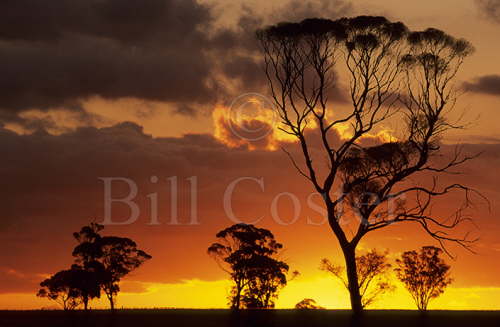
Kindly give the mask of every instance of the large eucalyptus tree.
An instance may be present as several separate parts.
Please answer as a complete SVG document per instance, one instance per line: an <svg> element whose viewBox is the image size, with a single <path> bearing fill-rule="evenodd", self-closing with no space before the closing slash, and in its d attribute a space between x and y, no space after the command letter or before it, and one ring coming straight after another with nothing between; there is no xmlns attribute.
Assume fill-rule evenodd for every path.
<svg viewBox="0 0 500 327"><path fill-rule="evenodd" d="M441 185L438 181L438 176L449 172L455 167L474 157L465 155L458 149L446 162L439 164L433 159L442 152L440 140L446 131L463 127L452 119L458 93L453 82L465 58L473 52L472 46L466 40L454 38L442 31L431 28L413 33L402 22L392 22L383 17L360 16L335 20L312 18L296 23L282 23L259 30L257 36L262 47L270 90L281 124L280 128L297 139L303 159L302 164L287 150L293 164L323 198L330 227L336 237L344 255L352 308L356 312L363 311L356 265L356 247L365 235L395 223L408 222L418 223L431 237L440 242L451 241L467 247L471 239L445 233L468 219L466 213L472 188L456 183ZM458 205L451 220L431 212L433 202L455 191L463 192L464 202ZM365 141L390 123L398 127L398 136L371 144ZM339 81L349 86L349 109L342 108L336 98ZM343 219L349 213L359 218L356 223L343 224Z"/></svg>

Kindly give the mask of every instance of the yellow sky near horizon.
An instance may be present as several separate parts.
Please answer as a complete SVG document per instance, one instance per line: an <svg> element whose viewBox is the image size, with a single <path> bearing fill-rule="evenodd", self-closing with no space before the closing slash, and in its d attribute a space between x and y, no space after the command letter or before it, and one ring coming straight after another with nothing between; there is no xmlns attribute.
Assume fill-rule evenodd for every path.
<svg viewBox="0 0 500 327"><path fill-rule="evenodd" d="M214 309L227 308L227 295L231 283L227 280L206 281L197 279L182 281L178 283L139 283L142 290L120 292L116 308L173 308ZM295 304L305 298L312 298L320 305L328 309L350 309L348 293L340 282L323 272L313 276L303 276L291 281L281 292L276 304L276 309L289 309L294 308ZM500 287L456 287L452 285L448 287L443 295L429 303L429 310L500 310ZM60 307L54 302L46 299L37 298L34 294L18 293L0 295L0 308L7 310L55 309ZM393 309L416 310L413 301L401 283L395 282L396 290L381 296L379 300L366 309ZM104 295L101 299L91 301L91 307L98 309L108 309L108 303Z"/></svg>

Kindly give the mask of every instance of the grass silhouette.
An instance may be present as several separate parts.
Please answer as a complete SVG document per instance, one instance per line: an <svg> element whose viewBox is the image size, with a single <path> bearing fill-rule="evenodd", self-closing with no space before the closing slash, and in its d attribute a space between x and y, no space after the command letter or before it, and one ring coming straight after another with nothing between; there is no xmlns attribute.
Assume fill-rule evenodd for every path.
<svg viewBox="0 0 500 327"><path fill-rule="evenodd" d="M389 310L367 310L361 318L354 321L351 312L347 310L243 310L237 313L222 309L206 310L182 309L122 309L112 313L107 310L94 310L87 313L82 311L66 312L57 310L35 311L0 311L0 326L30 327L34 326L45 327L54 327L103 326L110 327L155 326L218 327L230 326L245 327L318 326L368 326L373 327L382 326L386 327L391 326L415 327L420 326L460 327L480 326L484 327L497 326L500 320L500 311L430 311L423 315L419 311Z"/></svg>

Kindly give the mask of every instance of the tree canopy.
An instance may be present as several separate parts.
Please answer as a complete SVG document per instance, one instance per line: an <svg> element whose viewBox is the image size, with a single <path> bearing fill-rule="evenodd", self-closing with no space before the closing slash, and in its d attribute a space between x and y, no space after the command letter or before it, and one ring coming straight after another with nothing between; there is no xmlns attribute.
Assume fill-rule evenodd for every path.
<svg viewBox="0 0 500 327"><path fill-rule="evenodd" d="M233 285L229 298L231 308L236 309L245 308L274 308L274 302L278 295L278 291L287 284L287 274L289 267L285 262L280 260L276 257L283 246L275 240L274 236L268 229L258 228L253 225L245 224L235 224L217 233L218 242L214 243L208 248L208 252L217 262L222 269L230 275Z"/></svg>

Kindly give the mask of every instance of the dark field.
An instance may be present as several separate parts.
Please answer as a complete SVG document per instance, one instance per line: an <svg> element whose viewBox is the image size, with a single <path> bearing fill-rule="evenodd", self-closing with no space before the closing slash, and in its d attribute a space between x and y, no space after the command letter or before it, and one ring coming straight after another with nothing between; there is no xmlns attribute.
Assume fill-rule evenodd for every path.
<svg viewBox="0 0 500 327"><path fill-rule="evenodd" d="M112 315L109 311L99 310L88 313L80 311L74 312L52 311L0 311L0 327L20 327L45 326L49 327L104 326L116 327L143 326L215 326L257 326L261 327L272 326L366 326L374 327L381 326L400 326L404 327L421 326L451 326L455 327L462 326L473 327L500 326L500 311L433 311L424 316L415 311L367 311L361 319L354 322L349 311L335 310L302 311L292 310L244 311L238 314L232 313L228 310L180 310L166 309L164 310L119 310Z"/></svg>

